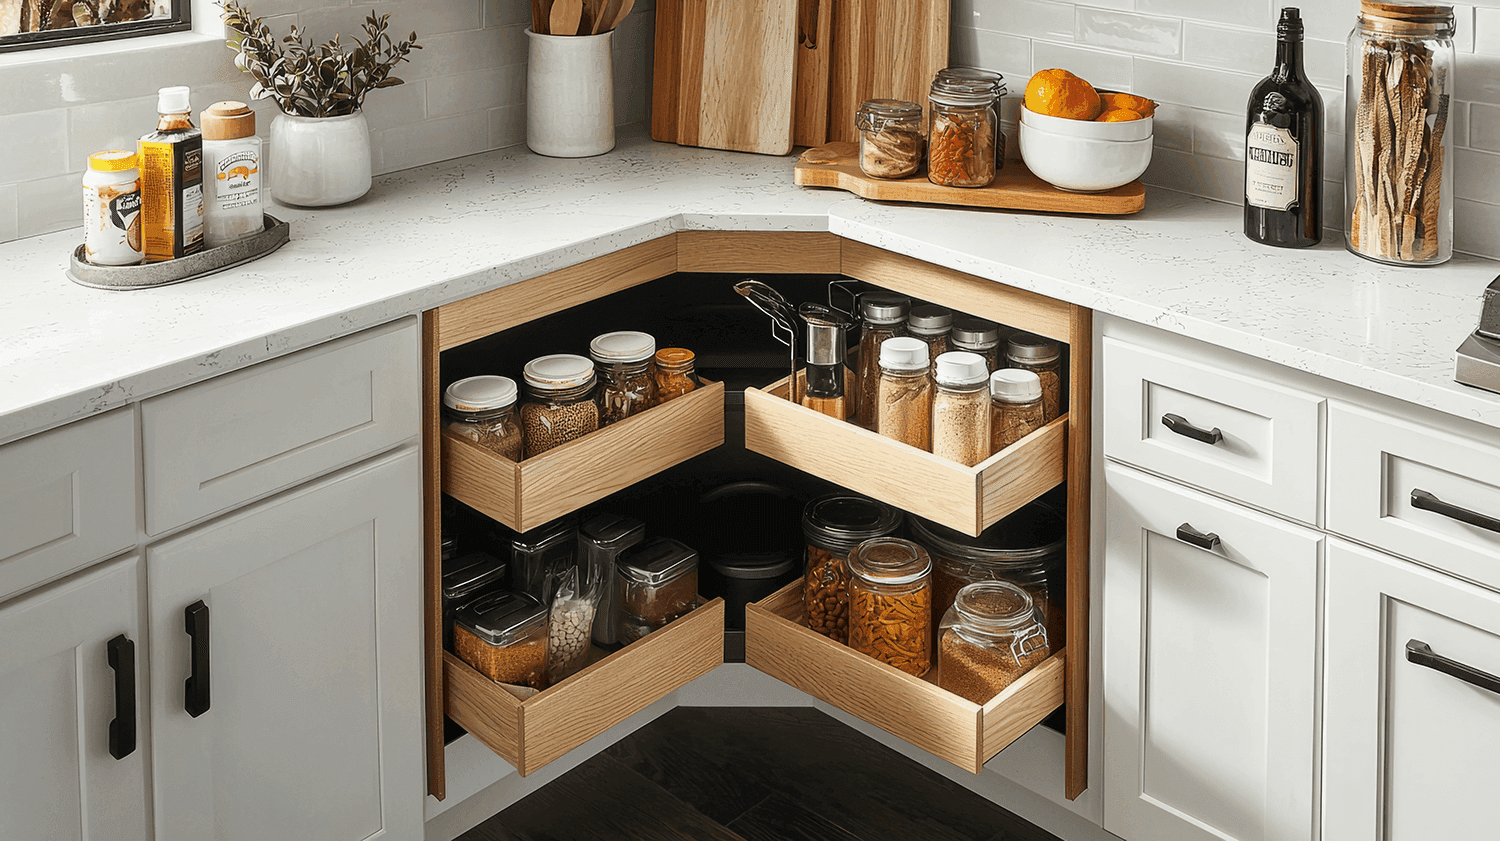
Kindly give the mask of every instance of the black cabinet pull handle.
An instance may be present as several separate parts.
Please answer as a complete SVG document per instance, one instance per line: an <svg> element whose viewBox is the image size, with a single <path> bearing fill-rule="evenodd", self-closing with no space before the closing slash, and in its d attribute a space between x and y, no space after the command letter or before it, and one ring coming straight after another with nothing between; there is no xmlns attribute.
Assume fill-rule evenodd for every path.
<svg viewBox="0 0 1500 841"><path fill-rule="evenodd" d="M1223 435L1220 429L1216 427L1210 430L1204 430L1193 425L1180 415L1170 413L1162 415L1162 422L1168 429L1177 434L1211 445L1219 443L1223 440Z"/></svg>
<svg viewBox="0 0 1500 841"><path fill-rule="evenodd" d="M1176 534L1178 539L1206 550L1212 550L1221 544L1219 536L1215 533L1203 533L1196 530L1189 523L1184 523L1178 527Z"/></svg>
<svg viewBox="0 0 1500 841"><path fill-rule="evenodd" d="M1410 500L1412 507L1433 512L1446 517L1493 532L1500 533L1500 519L1444 502L1429 492L1415 488L1411 493Z"/></svg>
<svg viewBox="0 0 1500 841"><path fill-rule="evenodd" d="M185 694L184 709L192 717L196 718L209 710L211 685L210 668L210 637L209 610L204 601L200 600L184 609L186 631L190 638L191 652L191 672L185 683Z"/></svg>
<svg viewBox="0 0 1500 841"><path fill-rule="evenodd" d="M108 726L109 753L117 760L123 759L136 750L136 727L135 643L122 634L107 642L107 663L114 672L115 716Z"/></svg>
<svg viewBox="0 0 1500 841"><path fill-rule="evenodd" d="M1424 642L1412 638L1406 645L1406 658L1410 663L1433 669L1490 692L1500 694L1500 678L1457 661L1438 655Z"/></svg>

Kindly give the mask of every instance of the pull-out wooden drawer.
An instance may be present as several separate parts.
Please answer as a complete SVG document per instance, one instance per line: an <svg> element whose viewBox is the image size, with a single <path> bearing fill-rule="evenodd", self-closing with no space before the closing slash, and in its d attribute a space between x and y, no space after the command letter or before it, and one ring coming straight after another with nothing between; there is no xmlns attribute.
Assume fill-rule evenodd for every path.
<svg viewBox="0 0 1500 841"><path fill-rule="evenodd" d="M571 677L523 701L449 652L444 652L445 704L447 715L516 768L522 776L528 775L673 691L723 663L724 601L716 598L663 628L597 661Z"/></svg>
<svg viewBox="0 0 1500 841"><path fill-rule="evenodd" d="M1066 415L971 468L796 404L787 399L787 378L764 389L746 389L746 448L973 536L1062 482L1067 469Z"/></svg>
<svg viewBox="0 0 1500 841"><path fill-rule="evenodd" d="M6 477L6 487L0 490L0 601L12 593L55 578L135 544L136 538L137 482L134 411L127 408L77 422L0 447L0 476Z"/></svg>
<svg viewBox="0 0 1500 841"><path fill-rule="evenodd" d="M142 402L147 532L153 535L274 492L378 452L416 435L420 428L420 363L419 330L416 319L407 318Z"/></svg>
<svg viewBox="0 0 1500 841"><path fill-rule="evenodd" d="M1318 491L1319 425L1322 398L1252 376L1198 364L1107 337L1103 340L1104 390L1104 455L1307 523L1316 523Z"/></svg>
<svg viewBox="0 0 1500 841"><path fill-rule="evenodd" d="M1490 435L1488 442L1418 425L1336 402L1329 411L1329 489L1327 513L1328 529L1493 587L1500 587L1500 435Z"/></svg>

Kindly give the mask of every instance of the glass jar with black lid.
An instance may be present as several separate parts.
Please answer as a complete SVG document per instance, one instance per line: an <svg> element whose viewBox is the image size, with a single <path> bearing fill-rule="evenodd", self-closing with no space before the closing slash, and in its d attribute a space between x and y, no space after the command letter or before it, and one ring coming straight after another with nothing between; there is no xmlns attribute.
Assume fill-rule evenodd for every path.
<svg viewBox="0 0 1500 841"><path fill-rule="evenodd" d="M848 554L867 539L894 535L902 525L904 513L878 501L847 492L841 492L815 498L804 508L802 526L806 547L806 574L804 580L804 611L810 628L842 643L847 643L848 623Z"/></svg>

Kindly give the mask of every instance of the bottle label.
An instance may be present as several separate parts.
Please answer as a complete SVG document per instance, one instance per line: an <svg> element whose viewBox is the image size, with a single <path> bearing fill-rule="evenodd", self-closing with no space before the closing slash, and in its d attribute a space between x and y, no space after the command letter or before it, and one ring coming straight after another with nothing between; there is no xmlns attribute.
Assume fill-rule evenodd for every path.
<svg viewBox="0 0 1500 841"><path fill-rule="evenodd" d="M1298 203L1298 168L1299 146L1289 130L1258 122L1248 132L1246 142L1245 195L1248 204L1265 209L1286 211Z"/></svg>
<svg viewBox="0 0 1500 841"><path fill-rule="evenodd" d="M233 210L261 205L260 191L259 156L252 148L226 154L211 161L214 182L212 211Z"/></svg>

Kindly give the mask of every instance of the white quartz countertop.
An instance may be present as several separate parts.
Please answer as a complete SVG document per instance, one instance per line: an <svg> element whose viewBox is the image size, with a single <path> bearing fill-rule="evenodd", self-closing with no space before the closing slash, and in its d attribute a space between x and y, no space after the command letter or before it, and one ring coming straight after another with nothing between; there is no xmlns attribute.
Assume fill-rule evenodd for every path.
<svg viewBox="0 0 1500 841"><path fill-rule="evenodd" d="M679 230L831 231L835 234L1151 325L1500 428L1500 397L1452 382L1453 350L1477 322L1483 288L1500 272L1498 263L1462 257L1435 269L1391 269L1352 256L1335 242L1299 252L1257 246L1240 235L1240 208L1164 191L1149 191L1146 210L1133 216L1095 218L875 204L842 192L799 188L790 183L793 159L708 151L655 143L633 130L608 155L586 159L550 159L519 149L489 153L383 176L367 198L345 207L311 210L272 206L269 212L292 223L292 242L263 260L207 278L150 290L104 292L75 285L63 276L76 229L0 245L0 442L363 328L562 268Z"/></svg>

